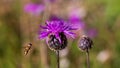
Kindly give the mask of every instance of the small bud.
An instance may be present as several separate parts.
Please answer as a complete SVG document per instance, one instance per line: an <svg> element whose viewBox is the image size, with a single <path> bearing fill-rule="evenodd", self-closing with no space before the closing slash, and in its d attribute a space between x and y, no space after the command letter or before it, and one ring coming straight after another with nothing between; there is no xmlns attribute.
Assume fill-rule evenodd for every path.
<svg viewBox="0 0 120 68"><path fill-rule="evenodd" d="M64 49L67 45L67 39L63 32L59 34L59 35L61 42L54 36L56 35L50 35L48 39L48 45L50 49L55 51Z"/></svg>
<svg viewBox="0 0 120 68"><path fill-rule="evenodd" d="M80 40L78 46L82 51L87 51L92 48L93 42L90 38L84 35L80 38Z"/></svg>

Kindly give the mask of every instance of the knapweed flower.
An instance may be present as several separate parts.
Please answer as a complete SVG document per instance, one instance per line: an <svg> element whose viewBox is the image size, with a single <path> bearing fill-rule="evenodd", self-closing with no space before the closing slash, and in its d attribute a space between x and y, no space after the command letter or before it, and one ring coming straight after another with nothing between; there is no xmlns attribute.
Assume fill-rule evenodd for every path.
<svg viewBox="0 0 120 68"><path fill-rule="evenodd" d="M70 22L73 26L79 28L77 29L83 30L85 28L85 24L82 20L85 14L85 11L83 7L77 8L79 7L72 7L68 10L71 12L68 12L68 18Z"/></svg>
<svg viewBox="0 0 120 68"><path fill-rule="evenodd" d="M78 47L83 51L87 51L92 48L93 42L88 36L84 35L80 38L79 44L78 42Z"/></svg>
<svg viewBox="0 0 120 68"><path fill-rule="evenodd" d="M57 51L55 50L60 50L64 49L67 45L67 37L65 36L71 36L69 37L75 38L75 33L72 32L72 30L76 30L76 28L74 28L63 21L56 20L54 21L48 21L46 22L46 26L42 26L40 27L44 30L40 31L39 38L44 39L42 38L46 38L46 41L48 45L50 48L51 49Z"/></svg>
<svg viewBox="0 0 120 68"><path fill-rule="evenodd" d="M73 16L74 17L70 17L69 20L70 24L74 27L78 28L79 30L83 30L85 27L85 23L79 18L77 18Z"/></svg>
<svg viewBox="0 0 120 68"><path fill-rule="evenodd" d="M24 7L24 11L33 15L39 15L43 10L44 12L45 6L41 4L28 3L30 4L26 4Z"/></svg>

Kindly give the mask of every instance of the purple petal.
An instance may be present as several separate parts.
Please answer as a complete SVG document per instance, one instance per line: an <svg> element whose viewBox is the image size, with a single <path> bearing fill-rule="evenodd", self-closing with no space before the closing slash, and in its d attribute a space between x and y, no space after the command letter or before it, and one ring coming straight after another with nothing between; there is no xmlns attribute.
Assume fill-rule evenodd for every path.
<svg viewBox="0 0 120 68"><path fill-rule="evenodd" d="M66 26L64 30L68 30L67 31L71 30L75 30L79 29L72 26Z"/></svg>
<svg viewBox="0 0 120 68"><path fill-rule="evenodd" d="M67 31L65 31L63 32L73 38L75 38L75 33Z"/></svg>
<svg viewBox="0 0 120 68"><path fill-rule="evenodd" d="M48 28L48 29L52 29L51 24L49 21L45 21L47 22L45 23Z"/></svg>
<svg viewBox="0 0 120 68"><path fill-rule="evenodd" d="M66 30L77 30L79 28L69 28Z"/></svg>
<svg viewBox="0 0 120 68"><path fill-rule="evenodd" d="M45 26L40 25L41 28L44 29L49 29Z"/></svg>
<svg viewBox="0 0 120 68"><path fill-rule="evenodd" d="M63 29L64 30L68 29L70 27L68 26L64 26Z"/></svg>
<svg viewBox="0 0 120 68"><path fill-rule="evenodd" d="M44 31L40 33L39 38L42 38L40 39L47 37L48 35L49 33L50 35L50 32L46 32Z"/></svg>

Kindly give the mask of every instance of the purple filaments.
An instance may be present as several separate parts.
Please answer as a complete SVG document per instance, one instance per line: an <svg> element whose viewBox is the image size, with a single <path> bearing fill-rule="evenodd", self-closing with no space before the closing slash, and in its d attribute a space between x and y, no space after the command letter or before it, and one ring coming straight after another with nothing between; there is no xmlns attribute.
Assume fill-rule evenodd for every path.
<svg viewBox="0 0 120 68"><path fill-rule="evenodd" d="M73 38L75 37L75 34L70 30L76 30L76 28L71 27L71 26L66 23L65 23L62 21L47 21L46 24L46 26L41 26L42 30L43 28L44 30L40 32L39 37L39 38L43 38L47 37L47 36L52 34L56 36L58 39L59 37L59 33L63 32L64 34L69 36Z"/></svg>
<svg viewBox="0 0 120 68"><path fill-rule="evenodd" d="M24 11L31 14L35 15L39 15L40 13L44 11L45 7L44 5L40 4L28 3L30 4L26 4L24 7Z"/></svg>

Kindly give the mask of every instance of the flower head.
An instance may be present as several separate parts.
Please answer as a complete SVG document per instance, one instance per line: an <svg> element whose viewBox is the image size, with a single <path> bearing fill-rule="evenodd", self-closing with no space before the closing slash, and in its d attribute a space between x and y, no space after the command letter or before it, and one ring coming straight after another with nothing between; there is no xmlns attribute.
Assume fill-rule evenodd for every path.
<svg viewBox="0 0 120 68"><path fill-rule="evenodd" d="M75 33L74 33L70 30L76 30L76 28L72 28L72 26L71 26L66 23L64 23L64 21L57 20L59 21L55 20L56 21L48 21L46 22L46 26L42 26L40 27L44 30L40 31L39 38L41 38L42 39L47 37L48 38L50 39L47 39L47 43L48 43L50 47L54 48L54 50L60 50L66 47L67 43L67 39L66 36L71 36L69 37L75 38Z"/></svg>

